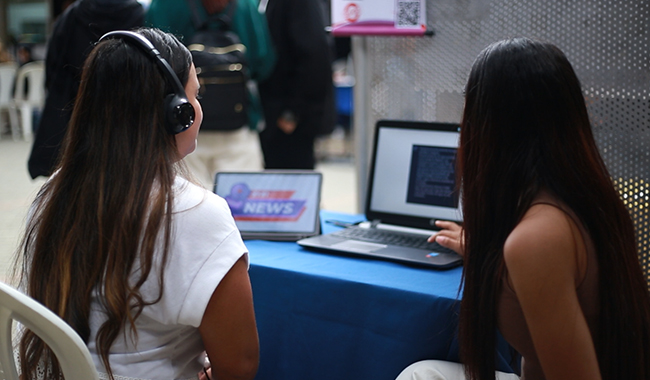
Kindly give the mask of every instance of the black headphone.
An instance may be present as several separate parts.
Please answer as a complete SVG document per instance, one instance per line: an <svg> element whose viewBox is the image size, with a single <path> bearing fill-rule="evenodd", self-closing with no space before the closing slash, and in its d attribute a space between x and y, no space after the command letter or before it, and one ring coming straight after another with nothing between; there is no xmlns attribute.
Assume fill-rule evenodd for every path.
<svg viewBox="0 0 650 380"><path fill-rule="evenodd" d="M174 93L169 94L165 98L165 103L166 123L169 130L172 134L177 134L186 130L193 124L195 116L195 111L192 105L188 100L184 89L178 77L169 64L161 55L160 53L148 39L142 35L131 31L113 31L107 33L100 38L98 42L108 39L117 38L132 42L146 52L156 63L162 71L164 76L170 81L174 89Z"/></svg>

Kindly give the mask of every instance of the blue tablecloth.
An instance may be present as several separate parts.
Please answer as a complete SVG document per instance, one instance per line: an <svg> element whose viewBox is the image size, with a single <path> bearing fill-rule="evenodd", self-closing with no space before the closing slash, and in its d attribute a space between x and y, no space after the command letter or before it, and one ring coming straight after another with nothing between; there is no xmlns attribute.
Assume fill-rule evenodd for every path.
<svg viewBox="0 0 650 380"><path fill-rule="evenodd" d="M321 379L334 380L345 379L392 380L409 364L422 359L440 359L458 361L458 350L456 338L458 302L457 298L462 268L442 271L412 267L392 262L335 255L308 251L291 242L246 241L250 254L250 270L261 351L259 372L256 379L280 380L301 379L316 380ZM362 216L322 211L322 220L358 221ZM502 370L509 370L510 350L502 344L498 366ZM324 234L338 227L323 222Z"/></svg>

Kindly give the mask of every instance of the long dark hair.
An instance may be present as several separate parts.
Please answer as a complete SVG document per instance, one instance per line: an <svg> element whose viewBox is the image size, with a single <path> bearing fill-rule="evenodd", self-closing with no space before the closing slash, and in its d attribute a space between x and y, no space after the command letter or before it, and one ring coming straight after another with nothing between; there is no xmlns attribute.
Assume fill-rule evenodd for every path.
<svg viewBox="0 0 650 380"><path fill-rule="evenodd" d="M21 282L27 293L53 311L74 328L87 343L91 332L89 324L91 297L95 291L107 319L97 332L97 347L104 365L112 377L108 358L109 349L120 332L129 325L135 335L134 322L145 306L157 302L163 293L153 300L143 298L139 290L155 266L154 250L161 246L163 251L160 283L167 255L171 231L171 209L174 199L172 188L177 171L178 153L174 136L167 131L164 118L164 97L173 91L158 67L139 47L120 39L112 39L98 43L85 62L80 87L58 167L53 176L43 187L37 196L22 245ZM149 39L170 64L183 84L187 83L191 64L191 56L185 47L173 36L154 29L141 29L136 31ZM25 378L32 378L38 364L51 366L53 376L59 377L59 366L52 353L37 336L27 331L22 338L20 346L21 369Z"/></svg>
<svg viewBox="0 0 650 380"><path fill-rule="evenodd" d="M650 377L650 299L637 254L633 225L628 212L615 189L595 143L579 81L565 55L556 46L523 38L515 38L492 44L480 53L472 68L467 85L458 163L461 177L465 238L464 290L461 303L460 330L461 355L469 379L494 379L497 318L497 304L505 271L503 248L506 238L519 222L541 189L548 191L573 210L588 232L596 248L599 271L598 298L600 302L597 325L593 338L603 379L645 379Z"/></svg>

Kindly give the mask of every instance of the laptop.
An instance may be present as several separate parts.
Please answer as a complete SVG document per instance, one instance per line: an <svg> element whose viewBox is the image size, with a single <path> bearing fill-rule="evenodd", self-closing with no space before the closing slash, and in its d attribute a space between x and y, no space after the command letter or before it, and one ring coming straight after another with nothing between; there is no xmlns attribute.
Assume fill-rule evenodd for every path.
<svg viewBox="0 0 650 380"><path fill-rule="evenodd" d="M392 120L381 120L376 123L373 154L371 163L365 209L366 222L348 227L333 233L298 240L298 244L307 249L385 259L415 265L443 269L460 265L463 259L454 252L435 243L427 243L426 239L436 232L435 221L441 219L460 223L462 219L459 196L456 185L455 162L459 138L459 124L430 122L419 122Z"/></svg>
<svg viewBox="0 0 650 380"><path fill-rule="evenodd" d="M238 172L220 172L215 175L214 192L226 200L230 208L236 224L241 233L243 239L294 241L320 233L319 211L322 177L321 173L313 171L286 170L282 171Z"/></svg>

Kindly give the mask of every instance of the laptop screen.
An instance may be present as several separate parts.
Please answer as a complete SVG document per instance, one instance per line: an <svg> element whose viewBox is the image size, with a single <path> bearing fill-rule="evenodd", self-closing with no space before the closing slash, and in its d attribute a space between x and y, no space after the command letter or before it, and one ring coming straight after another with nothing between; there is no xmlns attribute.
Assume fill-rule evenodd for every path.
<svg viewBox="0 0 650 380"><path fill-rule="evenodd" d="M321 173L308 171L266 171L262 172L221 172L216 174L214 192L222 197L227 201L238 228L244 238L254 238L267 239L282 238L290 240L313 235L319 233L319 208L321 183L322 177Z"/></svg>
<svg viewBox="0 0 650 380"><path fill-rule="evenodd" d="M377 125L373 160L370 175L367 214L369 219L380 219L385 223L401 224L414 227L430 228L434 219L441 219L458 221L462 220L456 183L455 163L459 137L458 124L414 122L381 120Z"/></svg>

